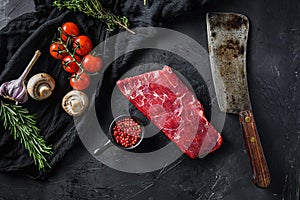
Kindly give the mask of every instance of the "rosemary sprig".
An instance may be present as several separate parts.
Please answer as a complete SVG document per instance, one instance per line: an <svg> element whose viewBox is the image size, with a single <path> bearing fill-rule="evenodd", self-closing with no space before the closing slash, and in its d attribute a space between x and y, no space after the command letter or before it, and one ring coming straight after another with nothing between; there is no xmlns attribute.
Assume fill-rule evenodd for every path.
<svg viewBox="0 0 300 200"><path fill-rule="evenodd" d="M134 32L128 28L129 24L128 19L124 16L117 16L107 9L103 8L102 4L97 0L56 0L53 2L53 6L55 6L59 8L59 9L66 8L75 12L82 12L89 16L91 16L102 21L102 22L106 23L108 32L109 31L114 31L116 27L117 26L123 28L132 33L135 34L135 32Z"/></svg>
<svg viewBox="0 0 300 200"><path fill-rule="evenodd" d="M37 121L36 120L36 115L30 114L28 110L20 106L11 104L7 104L0 100L1 104L0 105L0 119L3 123L5 130L8 130L11 135L13 136L14 140L18 140L22 143L23 147L29 151L29 156L33 158L35 165L37 165L39 170L44 171L46 167L51 168L43 154L53 155L52 146L47 146L45 141L41 135L39 135L40 129L36 125Z"/></svg>

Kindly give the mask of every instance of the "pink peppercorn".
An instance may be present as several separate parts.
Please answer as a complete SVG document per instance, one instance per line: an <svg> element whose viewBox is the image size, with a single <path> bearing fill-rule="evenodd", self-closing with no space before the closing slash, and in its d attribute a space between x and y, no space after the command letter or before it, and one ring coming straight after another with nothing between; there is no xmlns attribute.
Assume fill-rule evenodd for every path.
<svg viewBox="0 0 300 200"><path fill-rule="evenodd" d="M115 140L116 143L126 148L129 148L135 146L141 138L142 130L138 122L137 122L133 119L129 117L125 117L116 121L112 129L113 136Z"/></svg>

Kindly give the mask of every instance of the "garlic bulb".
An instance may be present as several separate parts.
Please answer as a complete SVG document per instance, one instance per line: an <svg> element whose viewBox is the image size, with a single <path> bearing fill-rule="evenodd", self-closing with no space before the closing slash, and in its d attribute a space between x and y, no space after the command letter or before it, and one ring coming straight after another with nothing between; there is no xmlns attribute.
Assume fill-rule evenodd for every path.
<svg viewBox="0 0 300 200"><path fill-rule="evenodd" d="M12 81L3 83L0 87L0 95L3 96L3 97L16 102L16 104L20 103L24 103L28 100L28 96L27 92L26 87L23 81L19 79L17 79Z"/></svg>
<svg viewBox="0 0 300 200"><path fill-rule="evenodd" d="M38 49L35 53L35 54L26 68L22 74L18 79L3 83L0 87L0 95L4 97L5 98L12 100L16 102L16 104L20 103L24 103L28 100L28 96L26 87L24 83L24 81L31 69L41 54L41 53Z"/></svg>
<svg viewBox="0 0 300 200"><path fill-rule="evenodd" d="M53 78L48 74L44 73L39 73L30 78L27 85L27 89L28 93L33 99L38 100L42 100L48 98L52 93L55 87L55 82Z"/></svg>
<svg viewBox="0 0 300 200"><path fill-rule="evenodd" d="M89 101L87 95L81 91L75 90L73 90L71 91L65 95L62 101L62 106L65 111L70 115L75 117L80 115L84 112L88 105Z"/></svg>

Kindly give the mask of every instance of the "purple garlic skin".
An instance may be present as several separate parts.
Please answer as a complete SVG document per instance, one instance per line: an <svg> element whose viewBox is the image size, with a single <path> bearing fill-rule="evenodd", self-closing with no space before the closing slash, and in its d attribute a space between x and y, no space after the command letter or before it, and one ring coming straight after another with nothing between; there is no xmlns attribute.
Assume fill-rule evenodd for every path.
<svg viewBox="0 0 300 200"><path fill-rule="evenodd" d="M38 50L37 50L34 55L30 62L22 74L18 79L12 80L8 82L3 83L0 87L0 95L4 97L5 98L12 100L16 102L16 104L20 103L24 103L28 100L28 96L27 89L24 83L24 81L28 74L31 69L41 54L42 53Z"/></svg>
<svg viewBox="0 0 300 200"><path fill-rule="evenodd" d="M0 87L0 95L4 97L5 98L12 100L16 102L16 104L21 103L25 103L28 99L28 95L26 87L23 80L19 78L20 79L18 79L3 83Z"/></svg>

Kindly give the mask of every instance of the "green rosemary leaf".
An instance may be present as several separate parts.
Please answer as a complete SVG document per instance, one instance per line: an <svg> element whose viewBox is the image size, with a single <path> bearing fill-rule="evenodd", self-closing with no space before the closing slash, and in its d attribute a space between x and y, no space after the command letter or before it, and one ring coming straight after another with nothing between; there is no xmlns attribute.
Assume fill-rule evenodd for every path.
<svg viewBox="0 0 300 200"><path fill-rule="evenodd" d="M132 30L129 29L129 25L128 20L125 16L119 16L115 15L110 11L104 8L103 7L99 0L65 0L63 1L59 0L55 0L52 5L55 6L60 9L65 8L66 8L75 12L80 12L84 13L89 16L93 17L104 22L107 26L107 30L110 31L114 31L116 27L123 28L132 33L135 34Z"/></svg>
<svg viewBox="0 0 300 200"><path fill-rule="evenodd" d="M7 109L7 111L11 112L12 116L15 115L16 115L16 114L13 109L8 106L5 106L5 109Z"/></svg>
<svg viewBox="0 0 300 200"><path fill-rule="evenodd" d="M53 155L52 149L52 145L47 145L44 139L40 134L40 129L36 126L37 122L37 118L35 114L30 114L28 110L19 106L5 103L0 100L1 104L0 105L0 119L3 123L4 128L12 135L15 140L19 140L25 149L27 149L29 153L29 156L33 158L34 163L38 166L38 169L43 171L47 168L51 168L46 159L44 155Z"/></svg>

